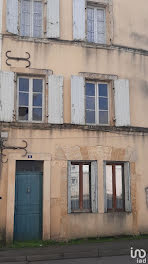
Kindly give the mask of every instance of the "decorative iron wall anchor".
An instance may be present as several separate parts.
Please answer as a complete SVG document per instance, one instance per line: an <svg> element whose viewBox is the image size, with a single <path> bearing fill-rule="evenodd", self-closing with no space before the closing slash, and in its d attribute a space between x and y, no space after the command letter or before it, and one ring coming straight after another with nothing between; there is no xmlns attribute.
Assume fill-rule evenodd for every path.
<svg viewBox="0 0 148 264"><path fill-rule="evenodd" d="M6 63L8 66L12 66L10 65L12 64L8 63L8 60L14 60L21 61L25 61L29 64L25 67L27 68L30 67L31 63L29 59L31 58L29 57L31 57L29 53L27 52L25 53L29 56L27 58L19 57L14 57L7 54L12 52L11 51L7 51L6 54L7 60L6 58Z"/></svg>
<svg viewBox="0 0 148 264"><path fill-rule="evenodd" d="M7 141L8 140L2 140L0 141L1 155L1 162L3 163L7 163L8 159L7 158L5 162L3 159L5 156L6 158L6 154L5 154L2 152L6 149L18 150L22 150L25 151L25 154L21 156L25 157L27 154L27 147L28 145L26 141L24 140L21 141L25 143L25 146L24 147L18 146L7 146L3 143Z"/></svg>

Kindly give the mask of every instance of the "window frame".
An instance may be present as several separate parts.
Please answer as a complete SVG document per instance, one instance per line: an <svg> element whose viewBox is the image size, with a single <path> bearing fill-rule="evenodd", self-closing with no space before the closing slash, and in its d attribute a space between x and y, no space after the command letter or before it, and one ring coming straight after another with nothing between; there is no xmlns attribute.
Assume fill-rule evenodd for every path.
<svg viewBox="0 0 148 264"><path fill-rule="evenodd" d="M71 161L71 166L74 165L79 165L79 209L75 210L71 209L71 213L92 213L91 202L91 161ZM90 208L88 209L83 209L83 177L82 166L84 165L89 165L89 192ZM71 198L70 201L71 203Z"/></svg>
<svg viewBox="0 0 148 264"><path fill-rule="evenodd" d="M18 75L17 78L17 87L16 85L17 91L16 110L16 118L18 122L31 123L42 123L44 122L45 110L45 78L43 77L38 76ZM29 90L28 95L29 93L28 110L28 120L19 120L19 79L22 78L29 79ZM32 119L33 115L33 79L37 79L42 80L42 120L34 120ZM36 108L38 108L37 106Z"/></svg>
<svg viewBox="0 0 148 264"><path fill-rule="evenodd" d="M106 81L92 80L87 80L86 78L85 83L85 93L84 97L85 103L84 101L85 111L85 124L88 125L97 125L108 126L110 124L111 120L111 100L110 87L110 83ZM95 123L87 123L86 118L86 83L91 83L95 84ZM106 124L100 123L99 120L99 111L100 111L99 107L98 98L99 98L98 87L99 84L107 84L107 90L108 94L107 99L108 97L108 110L102 110L108 112L108 123Z"/></svg>
<svg viewBox="0 0 148 264"><path fill-rule="evenodd" d="M113 204L112 209L111 209L107 207L107 213L112 212L125 212L125 177L124 166L125 162L109 161L105 163L105 169L106 171L106 166L110 165L111 167L112 165L112 184L113 194L113 198L112 200ZM119 164L122 168L122 186L123 202L123 208L121 209L117 208L116 205L116 179L115 170L115 166L119 166ZM106 177L105 182L107 178L107 174ZM107 192L104 194L107 195Z"/></svg>
<svg viewBox="0 0 148 264"><path fill-rule="evenodd" d="M88 1L86 5L86 40L87 42L92 44L93 43L100 45L104 45L107 44L107 13L106 15L107 9L107 5L105 5L95 2L90 2ZM100 10L98 9L103 10L104 10L104 27L105 31L104 38L104 42L102 43L97 41L98 37L97 30L97 10ZM88 38L88 8L94 9L94 41L89 41Z"/></svg>
<svg viewBox="0 0 148 264"><path fill-rule="evenodd" d="M27 38L27 37L40 39L41 38L45 37L44 26L44 20L45 6L44 8L45 4L44 0L30 0L31 2L31 6L30 19L29 17L30 21L30 34L26 36L21 35L21 1L23 0L18 0L18 32L20 37L22 37ZM33 36L33 22L34 18L33 13L33 3L34 1L41 2L42 2L42 32L40 37L37 37Z"/></svg>

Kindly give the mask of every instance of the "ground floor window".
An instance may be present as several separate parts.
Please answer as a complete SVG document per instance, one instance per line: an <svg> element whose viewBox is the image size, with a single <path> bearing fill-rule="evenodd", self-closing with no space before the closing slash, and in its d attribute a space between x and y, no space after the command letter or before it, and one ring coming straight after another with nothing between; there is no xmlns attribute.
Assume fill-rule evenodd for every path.
<svg viewBox="0 0 148 264"><path fill-rule="evenodd" d="M108 212L125 211L130 212L131 210L131 204L130 183L130 173L129 162L105 162L105 208L106 206L105 211Z"/></svg>
<svg viewBox="0 0 148 264"><path fill-rule="evenodd" d="M72 161L68 163L68 201L68 211L71 212L93 212L97 210L97 180L98 175L97 174L97 162L93 161L86 161L88 162L80 161L81 162L76 161Z"/></svg>

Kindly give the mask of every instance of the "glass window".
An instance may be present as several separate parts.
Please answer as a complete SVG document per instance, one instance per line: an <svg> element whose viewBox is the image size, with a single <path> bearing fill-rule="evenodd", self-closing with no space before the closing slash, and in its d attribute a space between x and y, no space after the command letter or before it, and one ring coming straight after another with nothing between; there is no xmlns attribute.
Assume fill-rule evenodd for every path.
<svg viewBox="0 0 148 264"><path fill-rule="evenodd" d="M19 80L19 84L18 101L19 108L18 111L18 119L24 121L42 121L43 105L43 81L42 79L26 78L21 78L21 77L17 80Z"/></svg>
<svg viewBox="0 0 148 264"><path fill-rule="evenodd" d="M108 85L104 83L100 83L96 82L97 83L86 82L85 102L85 113L86 117L85 117L87 125L88 124L108 124L109 120L108 116L109 116L108 90Z"/></svg>
<svg viewBox="0 0 148 264"><path fill-rule="evenodd" d="M106 23L105 12L105 8L99 8L91 6L88 6L87 11L87 39L89 42L93 42L103 44L106 42L106 35L105 37L106 29Z"/></svg>
<svg viewBox="0 0 148 264"><path fill-rule="evenodd" d="M92 165L88 164L78 163L73 163L72 161L71 170L71 207L72 211L86 210L90 210L91 205L90 202L90 166Z"/></svg>
<svg viewBox="0 0 148 264"><path fill-rule="evenodd" d="M43 5L42 1L36 0L21 0L21 4L20 21L20 32L21 36L40 37L42 36L42 32L43 16Z"/></svg>
<svg viewBox="0 0 148 264"><path fill-rule="evenodd" d="M124 209L124 185L123 168L123 164L107 164L106 167L106 186L107 204L107 208L108 210L119 211L121 210L122 212Z"/></svg>

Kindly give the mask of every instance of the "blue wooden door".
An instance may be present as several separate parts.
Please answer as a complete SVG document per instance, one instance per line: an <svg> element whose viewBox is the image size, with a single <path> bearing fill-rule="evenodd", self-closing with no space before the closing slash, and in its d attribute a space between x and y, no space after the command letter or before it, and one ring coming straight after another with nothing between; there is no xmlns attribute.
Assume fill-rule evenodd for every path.
<svg viewBox="0 0 148 264"><path fill-rule="evenodd" d="M14 240L20 241L31 240L37 240L42 239L42 173L40 172L27 171L25 172L18 171L16 172L15 195L15 204L14 227Z"/></svg>

